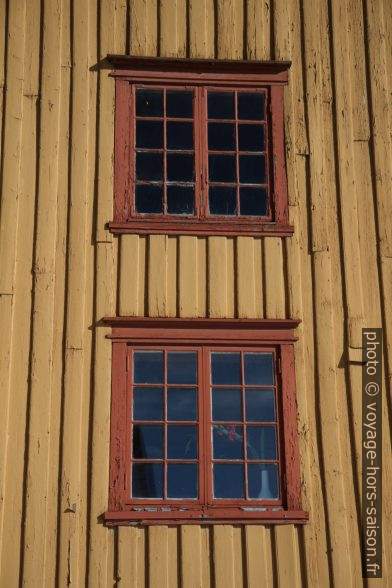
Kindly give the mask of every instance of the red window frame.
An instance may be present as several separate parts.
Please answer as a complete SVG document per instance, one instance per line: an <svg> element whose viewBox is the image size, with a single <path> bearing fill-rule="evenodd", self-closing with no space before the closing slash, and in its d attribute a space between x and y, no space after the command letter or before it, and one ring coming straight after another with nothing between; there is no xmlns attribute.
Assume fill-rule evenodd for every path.
<svg viewBox="0 0 392 588"><path fill-rule="evenodd" d="M114 219L107 224L112 233L155 233L205 235L260 235L289 236L294 232L288 221L287 184L285 162L283 96L284 86L288 81L288 70L291 62L221 61L107 56L114 68L113 75L116 79ZM195 214L191 216L166 214L139 214L135 213L134 167L135 87L190 89L194 90L195 166ZM266 130L266 163L268 210L265 216L221 216L209 214L207 205L208 191L207 112L206 106L207 92L211 89L247 92L263 92L265 96L266 114L263 124ZM238 166L238 142L236 138L236 161ZM238 133L238 118L235 122L236 137ZM237 207L239 190L237 180ZM166 118L165 110L162 119ZM240 124L248 124L241 120Z"/></svg>
<svg viewBox="0 0 392 588"><path fill-rule="evenodd" d="M118 317L105 319L112 327L112 378L109 508L103 517L107 525L119 525L132 523L147 524L209 523L224 522L305 523L309 516L301 509L301 490L296 415L294 359L294 329L300 322L295 320L187 319L125 318ZM199 494L198 499L148 499L130 498L131 436L131 364L129 357L133 350L196 350L198 354L198 385L199 391L198 434ZM208 369L210 352L217 351L265 351L275 353L275 398L277 413L277 435L280 491L278 500L240 499L214 499L212 493L212 463L210 431L211 423L209 406L210 382Z"/></svg>

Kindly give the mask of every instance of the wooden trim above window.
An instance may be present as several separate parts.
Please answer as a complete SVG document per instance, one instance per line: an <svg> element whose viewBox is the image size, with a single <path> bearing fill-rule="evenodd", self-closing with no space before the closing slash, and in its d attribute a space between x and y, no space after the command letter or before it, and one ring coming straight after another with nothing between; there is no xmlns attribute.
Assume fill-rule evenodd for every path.
<svg viewBox="0 0 392 588"><path fill-rule="evenodd" d="M103 319L105 323L112 326L112 332L108 337L112 339L113 349L112 370L111 448L110 467L109 510L103 515L106 525L149 524L247 523L290 524L306 523L309 515L301 509L301 485L296 418L294 355L295 329L301 321L288 319L276 320L204 319L112 317ZM199 415L199 455L200 479L206 475L207 500L202 489L197 501L165 499L150 500L142 499L130 499L129 472L131 436L130 431L130 361L132 350L186 351L198 349L198 358L203 357L201 368L199 363L198 388L204 413ZM272 353L274 358L274 386L276 390L277 413L275 418L278 434L279 483L281 487L279 500L211 499L212 456L207 434L204 447L204 436L211 426L209 410L210 379L206 377L210 352L227 351L246 353ZM242 418L244 430L256 422L247 422L244 413Z"/></svg>

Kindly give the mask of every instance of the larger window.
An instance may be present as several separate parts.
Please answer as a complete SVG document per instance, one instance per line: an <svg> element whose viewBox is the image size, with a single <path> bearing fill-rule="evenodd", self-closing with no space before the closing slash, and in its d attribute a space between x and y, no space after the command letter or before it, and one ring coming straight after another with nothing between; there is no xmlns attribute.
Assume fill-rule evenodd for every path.
<svg viewBox="0 0 392 588"><path fill-rule="evenodd" d="M220 321L208 320L192 322L180 319L113 319L113 354L112 429L110 505L105 517L110 525L133 520L145 523L187 521L200 518L205 521L244 520L261 520L279 522L304 522L306 518L300 507L300 490L296 436L292 332L295 321Z"/></svg>
<svg viewBox="0 0 392 588"><path fill-rule="evenodd" d="M289 235L292 231L287 218L287 196L283 136L283 85L287 80L287 63L219 62L176 60L153 60L111 57L116 68L115 191L115 217L109 228L114 232L161 232L189 234L258 234Z"/></svg>

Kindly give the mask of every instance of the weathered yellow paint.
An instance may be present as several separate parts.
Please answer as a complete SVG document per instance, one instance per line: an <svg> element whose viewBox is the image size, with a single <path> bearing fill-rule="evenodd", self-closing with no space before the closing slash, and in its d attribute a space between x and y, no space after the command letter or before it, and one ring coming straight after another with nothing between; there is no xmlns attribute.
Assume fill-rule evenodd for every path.
<svg viewBox="0 0 392 588"><path fill-rule="evenodd" d="M392 85L392 4L387 0L320 0L316 6L311 0L163 0L13 1L0 3L0 98L1 118L0 315L2 334L0 370L0 587L72 585L77 586L172 587L361 586L358 516L361 492L360 365L348 361L360 353L362 325L384 327L384 439L389 435L387 394L390 390L392 353L392 242L392 109L389 102ZM297 406L304 507L310 512L310 522L304 528L263 526L197 526L106 529L99 520L108 503L111 349L101 317L117 314L125 316L239 317L302 318L296 352ZM290 82L285 91L285 129L290 218L296 232L291 239L128 235L114 238L105 227L112 214L114 83L104 58L109 53L144 55L292 60ZM385 462L383 477L384 499L384 585L390 581L391 465Z"/></svg>

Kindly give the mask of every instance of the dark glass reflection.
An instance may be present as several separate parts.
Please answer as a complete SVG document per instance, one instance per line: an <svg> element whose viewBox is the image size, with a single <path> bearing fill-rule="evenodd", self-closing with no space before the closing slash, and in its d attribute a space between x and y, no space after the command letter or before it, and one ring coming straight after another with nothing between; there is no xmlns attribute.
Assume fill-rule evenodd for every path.
<svg viewBox="0 0 392 588"><path fill-rule="evenodd" d="M138 184L136 185L135 204L137 213L152 214L161 214L163 211L163 185Z"/></svg>
<svg viewBox="0 0 392 588"><path fill-rule="evenodd" d="M162 153L150 152L138 152L136 155L136 180L163 181L163 160Z"/></svg>
<svg viewBox="0 0 392 588"><path fill-rule="evenodd" d="M163 116L163 90L140 89L136 89L136 116L147 117L159 117Z"/></svg>
<svg viewBox="0 0 392 588"><path fill-rule="evenodd" d="M235 155L230 155L214 154L209 156L208 160L208 164L209 182L225 182L236 183L236 159Z"/></svg>
<svg viewBox="0 0 392 588"><path fill-rule="evenodd" d="M244 499L244 468L243 464L214 464L213 469L214 491L214 498L229 499Z"/></svg>
<svg viewBox="0 0 392 588"><path fill-rule="evenodd" d="M162 351L134 351L134 373L133 378L135 384L150 384L163 383L163 366L164 356Z"/></svg>
<svg viewBox="0 0 392 588"><path fill-rule="evenodd" d="M217 215L232 216L237 213L237 196L235 187L209 186L209 211L211 215Z"/></svg>
<svg viewBox="0 0 392 588"><path fill-rule="evenodd" d="M247 464L248 472L248 492L249 498L263 500L275 500L279 498L278 469L277 464Z"/></svg>
<svg viewBox="0 0 392 588"><path fill-rule="evenodd" d="M226 424L222 425L212 425L213 433L213 458L217 459L234 460L243 459L243 427L230 424Z"/></svg>
<svg viewBox="0 0 392 588"><path fill-rule="evenodd" d="M250 124L239 124L238 129L238 142L240 151L264 151L264 125L260 124L256 125Z"/></svg>
<svg viewBox="0 0 392 588"><path fill-rule="evenodd" d="M194 179L194 158L193 154L173 153L167 153L167 181L177 181L192 182Z"/></svg>
<svg viewBox="0 0 392 588"><path fill-rule="evenodd" d="M163 420L164 413L163 406L164 408L163 399L163 388L155 388L150 387L146 388L135 387L133 391L133 420Z"/></svg>
<svg viewBox="0 0 392 588"><path fill-rule="evenodd" d="M189 425L168 425L167 430L167 459L197 459L197 427Z"/></svg>
<svg viewBox="0 0 392 588"><path fill-rule="evenodd" d="M189 215L194 214L194 186L170 185L167 188L167 212L170 214L180 214Z"/></svg>
<svg viewBox="0 0 392 588"><path fill-rule="evenodd" d="M212 384L224 385L231 384L241 384L241 359L240 352L211 352L211 380Z"/></svg>
<svg viewBox="0 0 392 588"><path fill-rule="evenodd" d="M163 464L159 463L144 463L140 464L133 464L132 469L132 497L137 498L163 498Z"/></svg>
<svg viewBox="0 0 392 588"><path fill-rule="evenodd" d="M274 426L248 426L246 431L247 437L247 458L250 460L273 460L277 459L277 454L276 431Z"/></svg>
<svg viewBox="0 0 392 588"><path fill-rule="evenodd" d="M240 214L250 216L265 216L267 213L267 192L266 188L240 187Z"/></svg>
<svg viewBox="0 0 392 588"><path fill-rule="evenodd" d="M235 119L235 101L233 92L218 92L208 91L208 119Z"/></svg>
<svg viewBox="0 0 392 588"><path fill-rule="evenodd" d="M264 120L264 94L251 92L253 93L238 93L238 118L241 120Z"/></svg>
<svg viewBox="0 0 392 588"><path fill-rule="evenodd" d="M167 149L180 150L193 150L193 122L187 122L167 121Z"/></svg>
<svg viewBox="0 0 392 588"><path fill-rule="evenodd" d="M273 353L260 353L244 352L244 380L246 385L273 385L274 383Z"/></svg>
<svg viewBox="0 0 392 588"><path fill-rule="evenodd" d="M166 113L167 117L180 118L193 118L193 91L175 90L167 90L166 95Z"/></svg>
<svg viewBox="0 0 392 588"><path fill-rule="evenodd" d="M139 148L163 148L163 121L154 121L138 120L136 123L136 146Z"/></svg>
<svg viewBox="0 0 392 588"><path fill-rule="evenodd" d="M156 459L163 458L163 425L137 424L133 424L133 457L141 459Z"/></svg>
<svg viewBox="0 0 392 588"><path fill-rule="evenodd" d="M270 389L258 389L246 388L245 393L246 420L250 422L268 422L276 420L275 415L274 390Z"/></svg>
<svg viewBox="0 0 392 588"><path fill-rule="evenodd" d="M167 465L167 498L175 498L192 499L198 497L198 485L197 464L179 463L171 463Z"/></svg>
<svg viewBox="0 0 392 588"><path fill-rule="evenodd" d="M167 419L170 421L193 421L197 420L197 390L194 388L168 388L167 395Z"/></svg>
<svg viewBox="0 0 392 588"><path fill-rule="evenodd" d="M191 352L172 351L168 352L167 363L167 380L168 384L197 384L197 352Z"/></svg>
<svg viewBox="0 0 392 588"><path fill-rule="evenodd" d="M219 388L213 388L212 393L212 421L242 421L242 400L241 389Z"/></svg>
<svg viewBox="0 0 392 588"><path fill-rule="evenodd" d="M208 146L209 150L226 151L231 151L235 150L235 127L234 123L208 123Z"/></svg>
<svg viewBox="0 0 392 588"><path fill-rule="evenodd" d="M241 155L239 158L239 168L240 182L242 183L257 184L266 183L265 157L263 156L245 155Z"/></svg>

